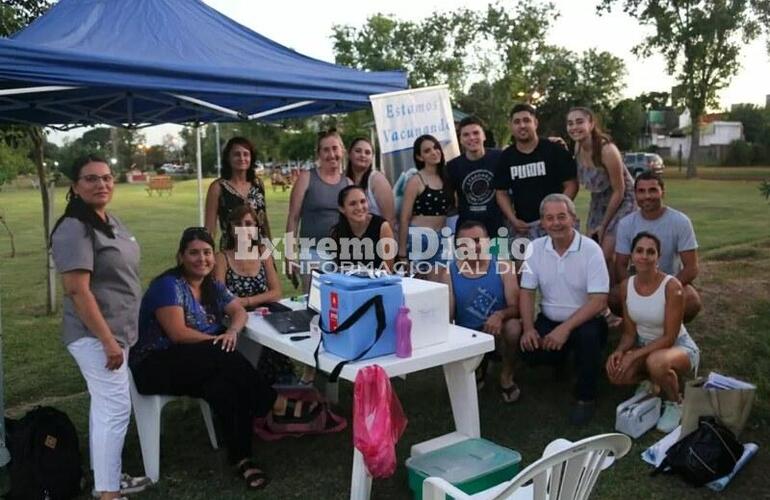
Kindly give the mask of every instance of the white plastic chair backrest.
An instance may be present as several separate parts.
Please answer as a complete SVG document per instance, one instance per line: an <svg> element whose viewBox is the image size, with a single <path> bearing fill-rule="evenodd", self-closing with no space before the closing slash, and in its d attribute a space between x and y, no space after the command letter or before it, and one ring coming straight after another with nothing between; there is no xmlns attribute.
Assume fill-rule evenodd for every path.
<svg viewBox="0 0 770 500"><path fill-rule="evenodd" d="M575 442L569 447L550 456L544 456L523 470L494 498L498 500L509 498L519 488L531 480L533 484L533 500L584 500L589 497L606 457L611 454L617 459L623 457L630 449L632 443L630 438L624 434L612 433L594 436Z"/></svg>

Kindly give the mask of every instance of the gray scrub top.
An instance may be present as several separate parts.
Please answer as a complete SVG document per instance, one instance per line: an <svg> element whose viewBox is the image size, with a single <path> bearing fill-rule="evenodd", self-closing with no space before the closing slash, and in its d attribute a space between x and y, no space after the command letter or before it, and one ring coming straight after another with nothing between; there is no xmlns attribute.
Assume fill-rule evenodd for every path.
<svg viewBox="0 0 770 500"><path fill-rule="evenodd" d="M102 314L118 342L127 348L135 344L138 336L138 315L141 297L141 287L139 272L140 249L136 240L119 219L110 214L108 219L114 230L115 238L111 238L99 231L94 231L93 239L88 233L85 225L79 220L69 217L64 219L52 236L52 249L54 262L59 273L77 270L90 271L90 287ZM81 320L70 297L65 296L63 302L62 340L66 345L85 336L96 337Z"/></svg>

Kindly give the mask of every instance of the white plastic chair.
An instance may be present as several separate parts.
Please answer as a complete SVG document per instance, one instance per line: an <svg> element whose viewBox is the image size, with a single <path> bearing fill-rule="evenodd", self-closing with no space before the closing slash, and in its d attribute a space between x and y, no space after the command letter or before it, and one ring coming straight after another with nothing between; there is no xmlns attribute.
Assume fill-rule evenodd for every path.
<svg viewBox="0 0 770 500"><path fill-rule="evenodd" d="M143 395L137 391L132 374L129 369L129 380L132 404L137 428L145 471L145 475L151 479L154 483L158 481L159 477L161 414L163 407L170 402L181 398L177 396L165 395ZM218 449L218 445L210 408L207 402L202 399L197 399L200 405L201 412L207 429L210 441L213 449Z"/></svg>
<svg viewBox="0 0 770 500"><path fill-rule="evenodd" d="M481 500L526 499L543 500L547 499L572 500L585 500L589 497L600 472L611 464L613 460L623 457L630 449L632 442L630 438L623 434L613 433L594 436L572 443L562 439L556 440L547 446L543 457L527 467L511 480L473 495L466 494L442 478L434 477L427 478L423 483L423 500L444 500L448 494L458 500Z"/></svg>

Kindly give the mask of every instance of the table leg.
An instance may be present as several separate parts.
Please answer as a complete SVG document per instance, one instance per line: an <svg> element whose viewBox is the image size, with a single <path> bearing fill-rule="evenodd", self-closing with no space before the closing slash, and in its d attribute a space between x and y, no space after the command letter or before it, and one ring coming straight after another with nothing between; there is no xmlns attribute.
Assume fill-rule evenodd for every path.
<svg viewBox="0 0 770 500"><path fill-rule="evenodd" d="M443 365L445 379L450 398L456 431L471 438L480 438L480 426L477 389L475 379L474 371L479 364L482 356L475 357Z"/></svg>
<svg viewBox="0 0 770 500"><path fill-rule="evenodd" d="M371 492L372 481L372 477L369 473L366 467L363 456L359 450L354 447L353 467L352 471L350 500L369 500Z"/></svg>

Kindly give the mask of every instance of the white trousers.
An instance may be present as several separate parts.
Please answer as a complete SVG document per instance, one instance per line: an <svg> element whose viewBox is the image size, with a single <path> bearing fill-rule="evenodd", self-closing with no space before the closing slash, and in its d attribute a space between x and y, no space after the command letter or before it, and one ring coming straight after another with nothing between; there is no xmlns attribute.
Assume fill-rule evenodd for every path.
<svg viewBox="0 0 770 500"><path fill-rule="evenodd" d="M99 491L119 491L122 466L122 453L125 437L130 419L131 405L127 361L127 351L124 349L124 362L118 370L109 370L105 367L106 358L101 341L92 337L83 337L67 345L69 351L76 361L86 382L91 399L89 417L89 439L91 463L94 473L94 490Z"/></svg>

